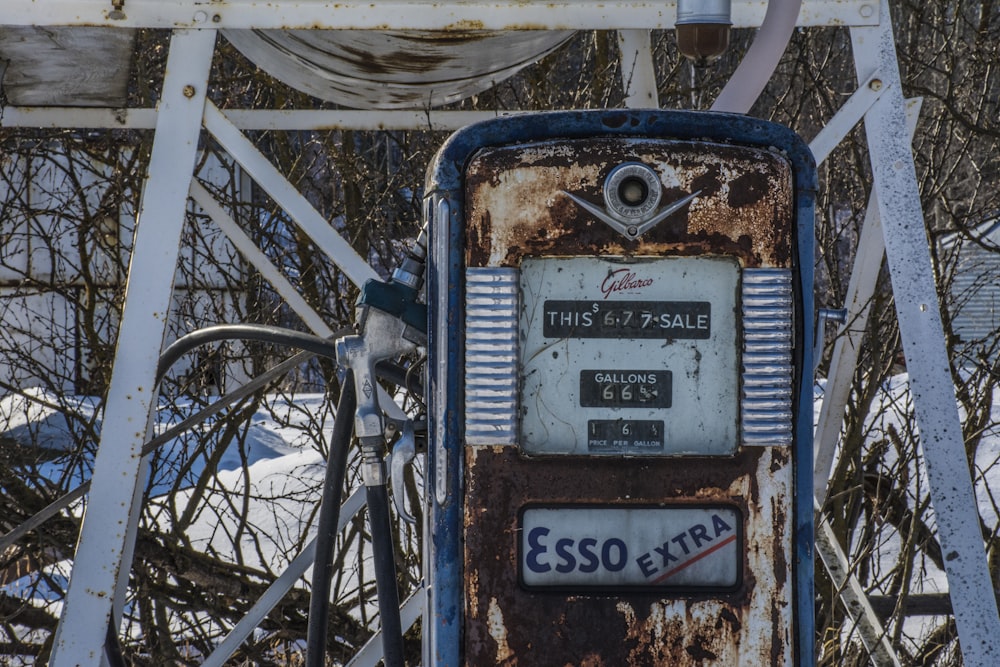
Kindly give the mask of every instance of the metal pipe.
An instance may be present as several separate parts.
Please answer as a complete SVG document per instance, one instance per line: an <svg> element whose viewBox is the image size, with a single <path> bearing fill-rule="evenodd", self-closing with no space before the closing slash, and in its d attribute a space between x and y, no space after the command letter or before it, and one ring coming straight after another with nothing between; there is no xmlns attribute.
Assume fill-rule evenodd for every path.
<svg viewBox="0 0 1000 667"><path fill-rule="evenodd" d="M318 521L307 633L306 667L323 667L326 663L326 653L330 598L330 586L333 574L333 555L338 529L340 511L353 425L353 417L357 402L352 369L347 369L341 384L341 394L338 402L331 439L323 493Z"/></svg>
<svg viewBox="0 0 1000 667"><path fill-rule="evenodd" d="M717 111L746 114L760 95L776 68L789 42L798 18L802 0L769 0L765 16L757 35L745 56L711 108L712 111Z"/></svg>
<svg viewBox="0 0 1000 667"><path fill-rule="evenodd" d="M387 487L383 485L366 486L367 504L372 543L383 649L383 659L385 667L404 667L404 657L398 593Z"/></svg>

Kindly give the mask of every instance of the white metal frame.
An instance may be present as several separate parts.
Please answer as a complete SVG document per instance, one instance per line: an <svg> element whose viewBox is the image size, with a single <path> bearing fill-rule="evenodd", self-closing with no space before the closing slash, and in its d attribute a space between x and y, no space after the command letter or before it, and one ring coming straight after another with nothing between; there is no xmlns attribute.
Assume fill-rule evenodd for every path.
<svg viewBox="0 0 1000 667"><path fill-rule="evenodd" d="M815 434L814 497L818 510L824 502L854 373L867 323L870 304L885 251L883 232L874 194L868 205L846 298L848 316L843 329L835 342L831 364ZM825 516L818 513L816 519L816 550L829 576L838 588L841 599L858 628L862 641L877 665L896 667L901 664L881 623L870 604L859 581L850 567L848 559ZM824 161L836 144L862 117L883 89L876 73L866 81L811 143L810 147L818 163ZM907 109L907 128L912 141L921 105L919 100L911 100Z"/></svg>
<svg viewBox="0 0 1000 667"><path fill-rule="evenodd" d="M121 0L121 10L114 9L115 0L4 0L0 25L56 25L107 26L127 28L207 28L409 30L482 30L649 29L673 27L677 0L445 0L394 0L375 2L368 0L211 0ZM878 0L803 0L797 24L801 26L876 25L880 22ZM768 4L757 0L732 0L733 27L760 27Z"/></svg>
<svg viewBox="0 0 1000 667"><path fill-rule="evenodd" d="M195 165L210 64L216 40L215 31L176 31L172 37L149 169L140 206L118 342L85 518L74 561L74 572L86 572L86 577L71 576L62 617L54 639L51 664L99 664L125 552L130 550L129 522L142 473L141 452L153 408L156 368L168 321L167 317L183 229L190 179Z"/></svg>
<svg viewBox="0 0 1000 667"><path fill-rule="evenodd" d="M68 25L174 29L160 109L105 110L5 108L0 126L155 128L154 148L144 190L104 425L74 569L87 577L72 577L54 645L51 665L99 665L115 592L129 568L131 505L144 470L139 456L154 398L154 373L163 338L186 201L190 195L214 218L263 272L271 269L191 175L199 133L203 125L356 282L375 274L242 135L240 129L453 129L494 114L466 112L423 112L219 110L204 101L216 31L229 28L430 29L620 29L623 82L629 107L657 106L648 30L673 27L675 1L577 0L554 3L541 0L395 0L390 3L361 1L249 0L3 0L0 25ZM887 0L803 0L798 26L849 25L860 87L811 145L820 162L862 117L866 123L875 187L850 292L848 332L863 321L884 248L892 276L899 321L960 642L966 664L1000 664L1000 650L993 645L1000 628L949 369L919 198ZM857 356L848 349L858 341L852 333L836 344L818 435L816 499L822 501L842 422L843 408ZM267 611L268 601L279 599L311 559L307 548L209 659L220 665ZM897 663L870 608L854 618L868 629L866 642L878 663ZM843 570L843 553L821 530L824 559L853 596L863 598L861 587ZM733 0L734 27L759 26L767 4L753 0ZM327 334L328 326L276 281L282 291L316 333ZM378 650L368 648L357 664L374 664ZM420 609L420 596L407 607L411 617Z"/></svg>
<svg viewBox="0 0 1000 667"><path fill-rule="evenodd" d="M858 79L865 79L874 71L881 72L885 90L864 117L872 164L875 190L898 321L934 511L963 658L966 665L1000 665L1000 619L986 556L980 521L946 349L928 239L923 218L905 110L905 106L887 0L881 0L884 20L880 26L852 28L851 35Z"/></svg>

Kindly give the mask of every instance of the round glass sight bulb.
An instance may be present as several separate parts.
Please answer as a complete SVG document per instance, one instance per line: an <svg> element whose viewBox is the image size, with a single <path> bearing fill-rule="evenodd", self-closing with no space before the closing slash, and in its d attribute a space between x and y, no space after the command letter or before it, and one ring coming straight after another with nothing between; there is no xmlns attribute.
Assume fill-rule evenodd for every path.
<svg viewBox="0 0 1000 667"><path fill-rule="evenodd" d="M731 25L731 0L677 0L677 19L675 23L678 50L697 65L706 65L721 56L728 48Z"/></svg>

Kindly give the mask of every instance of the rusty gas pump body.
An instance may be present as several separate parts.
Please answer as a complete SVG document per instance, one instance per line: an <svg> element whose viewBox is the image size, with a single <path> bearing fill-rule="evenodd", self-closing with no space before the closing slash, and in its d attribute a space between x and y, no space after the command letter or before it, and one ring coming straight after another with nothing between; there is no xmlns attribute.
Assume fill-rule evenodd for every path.
<svg viewBox="0 0 1000 667"><path fill-rule="evenodd" d="M445 143L429 173L426 205L431 237L429 268L431 437L429 447L425 665L529 664L534 665L803 665L812 663L811 398L813 166L808 150L793 133L777 125L743 117L691 112L559 112L503 119L465 128Z"/></svg>

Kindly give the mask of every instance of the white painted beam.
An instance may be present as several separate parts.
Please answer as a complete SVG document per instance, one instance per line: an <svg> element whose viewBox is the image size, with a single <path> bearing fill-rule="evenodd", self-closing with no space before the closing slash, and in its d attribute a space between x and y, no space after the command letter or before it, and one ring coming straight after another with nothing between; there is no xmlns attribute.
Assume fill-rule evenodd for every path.
<svg viewBox="0 0 1000 667"><path fill-rule="evenodd" d="M55 635L50 665L54 667L100 666L117 581L122 570L130 566L124 560L132 501L140 479L141 451L155 400L156 370L166 329L176 266L185 219L189 183L195 162L210 64L214 50L215 34L209 31L178 31L172 36L158 122L138 219L115 358L89 496L64 607Z"/></svg>
<svg viewBox="0 0 1000 667"><path fill-rule="evenodd" d="M454 131L472 123L502 116L530 113L526 111L456 111L414 110L410 111L350 110L305 110L227 109L222 112L228 121L240 130L275 130L279 131L328 130L417 130ZM115 109L56 107L9 107L0 114L0 128L24 127L57 129L72 128L152 130L156 124L156 109Z"/></svg>
<svg viewBox="0 0 1000 667"><path fill-rule="evenodd" d="M651 36L649 30L621 30L617 32L620 56L620 71L625 98L624 103L627 108L652 109L659 108L657 82L652 54L653 50Z"/></svg>
<svg viewBox="0 0 1000 667"><path fill-rule="evenodd" d="M810 142L809 147L818 166L823 163L834 149L861 120L870 107L879 97L885 88L877 71L866 79Z"/></svg>
<svg viewBox="0 0 1000 667"><path fill-rule="evenodd" d="M423 614L426 607L426 588L420 587L402 603L400 610L400 620L403 632L407 632ZM382 661L383 655L381 630L375 632L358 653L347 663L347 667L375 667Z"/></svg>
<svg viewBox="0 0 1000 667"><path fill-rule="evenodd" d="M885 253L885 242L876 193L872 193L868 204L844 304L847 315L835 341L824 394L814 436L815 455L814 470L814 499L821 508L826 499L830 476L836 455L846 409L870 311L869 307L874 293ZM915 131L922 99L908 100L907 117L907 131L911 141Z"/></svg>
<svg viewBox="0 0 1000 667"><path fill-rule="evenodd" d="M980 521L946 349L933 270L910 143L906 128L905 106L887 0L882 0L883 23L879 27L851 29L851 39L859 81L879 70L887 89L866 115L865 124L896 309L927 476L964 665L1000 665L1000 618L986 556Z"/></svg>
<svg viewBox="0 0 1000 667"><path fill-rule="evenodd" d="M191 181L190 196L209 216L212 220L233 244L244 259L252 265L275 290L289 308L296 313L299 317L314 334L326 338L333 336L334 332L322 318L303 298L281 271L239 226L236 222L204 187L195 180Z"/></svg>
<svg viewBox="0 0 1000 667"><path fill-rule="evenodd" d="M330 222L323 217L284 177L238 128L228 121L219 109L209 101L206 105L204 121L206 128L220 144L241 166L292 218L300 229L309 236L319 249L334 261L354 284L360 286L370 279L377 279L378 275L369 265L340 235Z"/></svg>
<svg viewBox="0 0 1000 667"><path fill-rule="evenodd" d="M205 127L242 168L291 217L293 221L344 273L346 277L359 287L369 280L380 278L374 270L309 202L250 141L240 130L230 123L220 110L209 101L205 104L204 119ZM394 419L402 419L406 416L381 385L378 390L380 408ZM270 261L256 268L266 271ZM257 255L250 254L251 263Z"/></svg>
<svg viewBox="0 0 1000 667"><path fill-rule="evenodd" d="M610 0L452 0L445 2L426 0L375 2L368 0L272 0L266 3L253 0L124 0L122 11L113 11L112 0L4 0L0 12L0 25L58 25L115 26L135 28L294 29L450 30L454 31L528 29L660 29L673 27L676 14L676 0ZM856 26L877 24L879 11L877 0L804 0L798 21L798 26ZM736 28L760 26L768 4L760 0L733 0L732 19Z"/></svg>
<svg viewBox="0 0 1000 667"><path fill-rule="evenodd" d="M900 667L901 663L881 623L870 604L866 594L838 542L830 524L820 516L816 533L816 550L833 582L838 589L838 594L849 617L855 622L862 641L876 667Z"/></svg>

